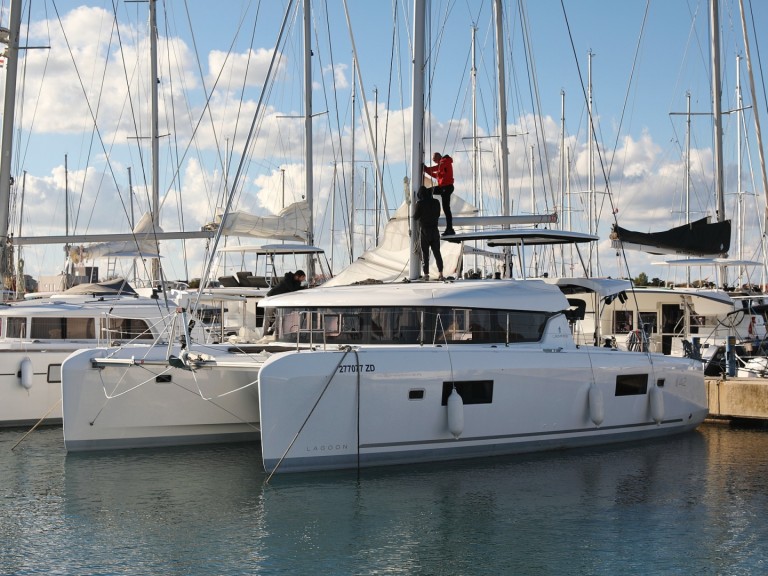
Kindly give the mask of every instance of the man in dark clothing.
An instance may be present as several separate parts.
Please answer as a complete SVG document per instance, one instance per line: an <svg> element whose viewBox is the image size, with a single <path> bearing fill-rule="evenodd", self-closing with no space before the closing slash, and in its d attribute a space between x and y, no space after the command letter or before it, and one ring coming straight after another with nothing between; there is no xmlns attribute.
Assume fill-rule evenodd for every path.
<svg viewBox="0 0 768 576"><path fill-rule="evenodd" d="M429 280L429 254L430 248L434 255L439 274L438 280L444 280L443 273L443 262L440 249L440 236L438 228L438 220L440 213L440 202L432 196L431 189L421 186L417 193L417 201L413 219L418 221L420 233L420 243L422 258L423 279Z"/></svg>
<svg viewBox="0 0 768 576"><path fill-rule="evenodd" d="M295 272L287 272L279 283L267 292L267 296L271 296L290 292L298 290L302 288L302 284L306 279L306 275L303 270L298 270Z"/></svg>
<svg viewBox="0 0 768 576"><path fill-rule="evenodd" d="M440 196L442 200L442 207L446 220L446 229L442 235L450 235L455 234L452 225L452 214L450 204L450 197L454 190L454 182L452 164L452 158L448 155L443 156L439 153L435 152L433 158L434 166L427 166L423 164L423 171L437 180L437 185L434 193Z"/></svg>

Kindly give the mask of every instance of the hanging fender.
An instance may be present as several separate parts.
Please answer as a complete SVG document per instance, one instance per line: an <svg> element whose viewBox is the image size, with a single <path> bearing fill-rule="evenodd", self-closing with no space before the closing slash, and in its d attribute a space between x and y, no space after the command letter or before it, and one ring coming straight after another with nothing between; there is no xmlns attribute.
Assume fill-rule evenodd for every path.
<svg viewBox="0 0 768 576"><path fill-rule="evenodd" d="M664 402L662 389L657 386L652 386L649 392L649 397L651 416L656 424L661 424L664 417Z"/></svg>
<svg viewBox="0 0 768 576"><path fill-rule="evenodd" d="M604 401L602 391L593 381L589 386L588 395L589 413L591 421L598 427L601 425L604 419Z"/></svg>
<svg viewBox="0 0 768 576"><path fill-rule="evenodd" d="M25 357L20 363L19 367L18 376L20 378L20 382L23 387L28 390L32 388L33 382L33 368L31 360L29 357Z"/></svg>
<svg viewBox="0 0 768 576"><path fill-rule="evenodd" d="M464 428L464 421L463 400L454 387L452 392L447 399L447 406L448 428L450 432L457 440L462 433Z"/></svg>

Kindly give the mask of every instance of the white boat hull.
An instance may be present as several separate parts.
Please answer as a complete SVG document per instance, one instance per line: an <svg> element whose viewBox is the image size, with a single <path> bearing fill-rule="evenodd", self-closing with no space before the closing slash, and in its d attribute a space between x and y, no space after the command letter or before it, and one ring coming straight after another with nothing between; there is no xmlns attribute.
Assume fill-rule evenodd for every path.
<svg viewBox="0 0 768 576"><path fill-rule="evenodd" d="M17 347L0 349L0 399L0 427L30 426L40 421L47 425L62 424L62 415L60 387L61 377L61 365L68 355L77 349L77 345L52 346L48 345L42 348L32 343ZM23 366L24 359L29 359L29 368Z"/></svg>
<svg viewBox="0 0 768 576"><path fill-rule="evenodd" d="M401 346L370 346L347 352L299 352L276 355L265 363L258 378L262 431L262 450L265 470L284 472L349 468L511 454L617 442L663 436L696 428L707 415L706 389L699 362L654 355L652 368L646 355L595 348L545 350L538 346L487 346L439 347ZM479 404L464 398L462 430L455 439L445 396L451 382L492 382L492 394L488 395L488 385L480 384ZM647 375L647 387L633 391L619 390L617 375ZM650 389L663 379L661 394L650 394Z"/></svg>
<svg viewBox="0 0 768 576"><path fill-rule="evenodd" d="M81 350L71 355L62 366L63 427L65 446L68 451L76 451L250 441L259 440L259 414L256 381L259 366L252 356L228 353L223 345L217 351L217 359L226 358L229 364L226 370L213 370L209 365L192 370L168 366L166 361L167 349L162 347ZM103 360L108 354L112 363L105 365Z"/></svg>

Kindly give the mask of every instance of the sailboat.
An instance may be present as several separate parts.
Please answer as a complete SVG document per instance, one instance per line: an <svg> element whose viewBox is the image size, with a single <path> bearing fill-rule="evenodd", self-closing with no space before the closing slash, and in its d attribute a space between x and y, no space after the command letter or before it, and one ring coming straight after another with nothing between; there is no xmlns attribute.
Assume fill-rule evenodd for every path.
<svg viewBox="0 0 768 576"><path fill-rule="evenodd" d="M276 309L276 341L313 346L271 356L260 369L258 377L262 453L265 470L274 473L338 469L459 459L547 450L664 436L694 429L707 414L705 383L697 361L576 345L568 321L569 302L557 286L541 281L502 279L427 283L369 284L323 288L266 299L265 305ZM425 1L416 0L414 7L414 60L411 174L419 174L423 155L423 82ZM510 230L511 241L518 242L527 234ZM411 280L418 276L418 264L411 260ZM497 0L495 6L498 19L502 3ZM502 242L504 231L493 234Z"/></svg>
<svg viewBox="0 0 768 576"><path fill-rule="evenodd" d="M172 345L141 348L130 346L92 348L74 353L62 365L63 430L66 450L73 451L246 441L259 439L259 414L254 365L258 366L271 353L284 350L285 346L258 342L266 327L264 311L256 306L279 277L274 266L275 259L284 256L303 257L310 282L317 277L330 277L330 267L321 265L325 253L312 245L312 142L311 121L307 121L305 157L308 189L305 201L286 207L277 217L258 217L232 210L232 200L238 185L237 175L226 207L208 227L213 237L212 255L201 278L209 278L216 258L234 252L263 259L269 266L260 273L257 267L243 273L218 278L222 286L179 295L175 301L178 312L174 326L176 338ZM241 325L231 333L227 329L215 343L194 338L189 330L199 306L207 298L223 302L221 316L238 317ZM221 236L231 234L267 237L293 242L284 244L239 245L217 248ZM309 3L305 1L305 82L310 83ZM306 119L311 119L311 92L308 84ZM306 236L297 236L298 227L306 232ZM248 149L254 128L243 148ZM296 240L307 240L307 244L297 244Z"/></svg>
<svg viewBox="0 0 768 576"><path fill-rule="evenodd" d="M741 267L760 263L727 257L731 247L732 224L725 216L721 97L721 87L718 1L710 0L710 22L712 66L712 93L714 128L715 185L717 213L717 221L713 222L707 217L661 232L644 233L628 230L615 223L611 232L612 248L640 250L649 254L685 256L684 258L657 263L669 266L712 267L719 280L716 285L696 287L687 286L635 287L626 300L613 302L603 320L604 333L618 345L636 350L649 349L667 354L688 355L706 358L708 376L723 372L725 367L708 366L715 357L716 365L724 364L725 345L729 338L750 342L766 338L766 319L756 306L763 299L757 295L737 295L727 288L727 278L721 273L729 267ZM686 164L686 182L689 183L689 160ZM743 225L740 219L737 228Z"/></svg>
<svg viewBox="0 0 768 576"><path fill-rule="evenodd" d="M61 365L68 355L81 348L130 342L146 346L151 342L167 343L169 336L166 324L173 310L164 299L139 296L124 280L111 283L88 283L67 291L57 290L45 297L38 293L35 300L6 302L0 305L0 350L6 370L0 376L0 427L39 424L59 424L62 420L61 395ZM14 244L19 244L18 236L11 242L8 231L11 178L10 174L21 11L21 2L14 0L11 4L6 72L0 170L0 276L5 280L13 271ZM208 338L206 325L201 320L192 330L193 337L202 341ZM132 236L122 243L122 249L136 249L136 237ZM139 247L150 254L152 248L145 245Z"/></svg>

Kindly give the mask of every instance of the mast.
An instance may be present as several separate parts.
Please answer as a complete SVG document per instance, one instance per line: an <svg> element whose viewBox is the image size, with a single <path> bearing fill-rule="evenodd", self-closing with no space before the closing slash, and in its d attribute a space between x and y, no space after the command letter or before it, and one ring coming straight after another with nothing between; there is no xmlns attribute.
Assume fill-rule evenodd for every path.
<svg viewBox="0 0 768 576"><path fill-rule="evenodd" d="M532 144L529 148L530 155L529 159L530 167L529 165L530 173L529 177L530 179L531 210L531 214L536 214L535 187L534 153L534 147ZM532 249L533 254L532 261L533 259L532 268L534 277L538 277L539 273L538 268L538 256L535 244Z"/></svg>
<svg viewBox="0 0 768 576"><path fill-rule="evenodd" d="M425 0L414 0L413 52L412 105L411 173L410 225L410 256L409 279L414 280L420 277L420 252L416 240L415 221L413 217L416 207L416 192L423 181L422 172L424 144L423 140L424 128L424 69L425 47L424 43L425 23Z"/></svg>
<svg viewBox="0 0 768 576"><path fill-rule="evenodd" d="M559 172L560 180L560 197L561 219L566 210L565 187L565 91L561 89L561 118ZM561 276L566 276L565 263L565 246L560 246L561 268Z"/></svg>
<svg viewBox="0 0 768 576"><path fill-rule="evenodd" d="M476 54L476 37L477 27L473 24L471 27L471 75L472 97L472 140L473 146L472 150L473 160L473 178L474 200L475 206L480 206L479 197L480 193L478 180L480 169L479 156L477 106L477 77ZM479 264L476 251L472 259L474 264L473 269L477 271ZM474 231L479 230L475 224ZM476 248L477 242L473 242Z"/></svg>
<svg viewBox="0 0 768 576"><path fill-rule="evenodd" d="M157 41L156 0L150 0L149 4L150 14L150 54L151 104L151 157L152 173L151 177L152 199L152 211L153 229L156 231L160 229L159 206L159 133L158 110L158 87L159 81L157 65ZM151 258L151 281L160 280L160 263L159 258Z"/></svg>
<svg viewBox="0 0 768 576"><path fill-rule="evenodd" d="M722 120L721 101L720 58L719 17L718 0L710 0L711 18L711 40L712 76L713 80L712 89L714 136L715 173L715 185L717 212L717 222L725 221L724 194L723 156L722 145Z"/></svg>
<svg viewBox="0 0 768 576"><path fill-rule="evenodd" d="M768 201L768 175L766 171L766 160L765 160L758 106L754 105L756 101L756 92L752 64L749 37L746 22L746 18L743 4L743 0L739 0L740 14L748 75L750 89L750 93L753 104L753 114L761 174L764 193ZM768 222L768 202L767 202L764 220ZM763 258L766 259L765 240L763 237ZM763 272L765 274L765 264Z"/></svg>
<svg viewBox="0 0 768 576"><path fill-rule="evenodd" d="M352 80L351 105L351 123L352 127L351 136L351 165L350 188L351 192L349 221L350 233L350 263L354 261L355 221L355 129L356 88L354 71L353 73ZM356 61L353 56L352 66L356 67Z"/></svg>
<svg viewBox="0 0 768 576"><path fill-rule="evenodd" d="M335 266L334 251L335 239L336 235L335 222L336 217L335 214L336 202L337 170L337 165L335 161L333 163L333 172L331 192L332 199L331 204L331 231L330 254L331 274Z"/></svg>
<svg viewBox="0 0 768 576"><path fill-rule="evenodd" d="M24 261L22 257L21 247L19 247L16 265L16 299L22 299L26 291L26 284L24 270ZM23 214L24 203L26 184L26 178L27 172L25 169L22 176L21 203L19 213L18 235L21 236L22 232Z"/></svg>
<svg viewBox="0 0 768 576"><path fill-rule="evenodd" d="M588 229L590 234L595 234L595 190L594 157L593 143L594 137L593 130L592 67L592 58L593 54L590 49L588 56L588 84L587 88L588 92L588 146L587 150L588 156L588 221L589 219ZM588 272L589 276L593 276L593 263L594 243L590 243L590 255L588 263Z"/></svg>
<svg viewBox="0 0 768 576"><path fill-rule="evenodd" d="M311 53L311 33L310 0L304 0L303 4L304 28L304 64L305 130L305 196L308 207L308 220L307 241L309 245L314 245L313 202L313 186L312 143L313 136L312 125L312 116ZM314 280L314 261L312 256L308 254L306 271L308 283Z"/></svg>
<svg viewBox="0 0 768 576"><path fill-rule="evenodd" d="M496 29L498 92L499 103L500 149L501 157L500 162L501 172L502 216L511 216L511 210L509 194L507 117L506 102L503 33L503 16L501 0L494 0L494 9ZM511 260L509 247L505 247L505 276L511 278Z"/></svg>
<svg viewBox="0 0 768 576"><path fill-rule="evenodd" d="M736 55L736 106L737 128L737 189L736 193L737 203L737 223L736 227L737 235L737 256L740 261L744 259L743 247L744 241L743 229L744 223L744 195L742 187L742 177L741 173L742 161L742 136L743 106L740 75L740 68L741 56ZM741 284L741 274L745 266L739 266L739 284Z"/></svg>
<svg viewBox="0 0 768 576"><path fill-rule="evenodd" d="M717 221L722 223L725 219L724 188L724 175L722 141L721 81L720 60L719 13L719 0L710 0L710 18L712 81L713 123L714 138L715 184ZM721 287L725 288L728 284L727 267L721 266L719 272Z"/></svg>
<svg viewBox="0 0 768 576"><path fill-rule="evenodd" d="M379 203L379 191L378 180L375 176L373 181L374 189L374 246L378 246L379 242L379 228L380 224ZM373 149L375 158L378 158L378 89L374 87L374 98L375 102L374 109L374 144ZM377 162L374 165L374 171L376 168Z"/></svg>
<svg viewBox="0 0 768 576"><path fill-rule="evenodd" d="M689 91L686 94L687 105L686 126L686 150L685 173L686 210L686 222L690 224L690 199L691 177L691 111L690 104L691 100ZM687 274L687 286L691 287L691 268L686 266Z"/></svg>
<svg viewBox="0 0 768 576"><path fill-rule="evenodd" d="M6 65L6 81L4 99L2 137L0 144L0 276L4 288L7 280L13 272L13 256L12 247L9 241L9 228L12 146L14 120L16 85L18 58L21 11L21 0L11 0L7 47L8 55Z"/></svg>

